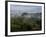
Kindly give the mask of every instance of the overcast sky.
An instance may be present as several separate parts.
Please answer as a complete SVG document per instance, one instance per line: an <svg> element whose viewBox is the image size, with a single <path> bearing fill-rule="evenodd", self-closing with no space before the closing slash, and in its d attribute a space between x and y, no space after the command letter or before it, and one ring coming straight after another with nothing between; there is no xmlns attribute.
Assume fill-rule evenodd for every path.
<svg viewBox="0 0 46 37"><path fill-rule="evenodd" d="M40 6L35 6L29 5L31 6L25 5L15 5L11 4L10 6L10 10L12 14L16 14L20 15L21 14L24 12L25 12L28 13L26 12L34 13L38 13L42 12L42 7Z"/></svg>

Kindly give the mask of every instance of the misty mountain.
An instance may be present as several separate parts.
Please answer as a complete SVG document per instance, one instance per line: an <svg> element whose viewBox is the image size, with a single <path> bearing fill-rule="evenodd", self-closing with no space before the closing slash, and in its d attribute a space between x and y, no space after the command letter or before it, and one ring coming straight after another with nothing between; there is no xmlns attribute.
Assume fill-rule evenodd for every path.
<svg viewBox="0 0 46 37"><path fill-rule="evenodd" d="M41 18L41 14L42 16L41 12L37 13L24 13L18 14L20 15L13 13L15 14L11 14L12 17L17 16L22 16L26 18L39 18L37 19Z"/></svg>
<svg viewBox="0 0 46 37"><path fill-rule="evenodd" d="M29 17L32 18L30 17L35 18L41 18L41 13L24 13L21 15L25 17Z"/></svg>

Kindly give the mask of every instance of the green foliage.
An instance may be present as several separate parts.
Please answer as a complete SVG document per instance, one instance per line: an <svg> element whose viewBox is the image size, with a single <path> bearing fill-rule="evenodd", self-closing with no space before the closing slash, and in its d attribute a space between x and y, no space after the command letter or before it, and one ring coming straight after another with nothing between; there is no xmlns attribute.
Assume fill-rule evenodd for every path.
<svg viewBox="0 0 46 37"><path fill-rule="evenodd" d="M32 31L37 30L41 30L41 19L38 20L37 18L37 20L35 19L30 18L18 17L11 17L11 30L12 32L19 31Z"/></svg>

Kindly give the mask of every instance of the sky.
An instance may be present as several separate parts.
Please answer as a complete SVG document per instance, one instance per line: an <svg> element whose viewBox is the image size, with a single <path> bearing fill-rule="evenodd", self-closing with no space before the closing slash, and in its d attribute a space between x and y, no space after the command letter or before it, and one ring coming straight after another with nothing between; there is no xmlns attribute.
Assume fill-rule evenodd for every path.
<svg viewBox="0 0 46 37"><path fill-rule="evenodd" d="M11 4L10 7L10 12L11 14L20 15L25 12L26 13L38 13L42 12L42 7L41 6L37 6L27 5L17 5Z"/></svg>

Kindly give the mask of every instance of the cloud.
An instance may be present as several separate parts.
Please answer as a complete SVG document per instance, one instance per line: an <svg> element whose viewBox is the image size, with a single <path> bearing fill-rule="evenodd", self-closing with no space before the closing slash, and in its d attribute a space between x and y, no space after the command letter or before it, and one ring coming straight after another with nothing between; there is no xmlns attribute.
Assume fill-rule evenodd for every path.
<svg viewBox="0 0 46 37"><path fill-rule="evenodd" d="M24 12L33 12L31 13L35 12L33 13L37 12L35 13L39 12L42 12L42 7L40 6L35 6L29 5L31 6L25 5L15 5L11 4L10 7L11 13L16 14L22 14Z"/></svg>

